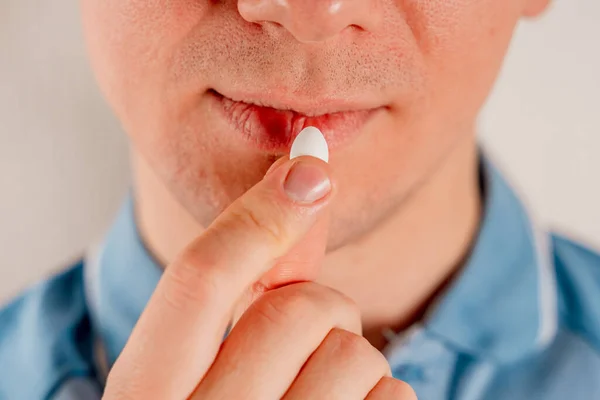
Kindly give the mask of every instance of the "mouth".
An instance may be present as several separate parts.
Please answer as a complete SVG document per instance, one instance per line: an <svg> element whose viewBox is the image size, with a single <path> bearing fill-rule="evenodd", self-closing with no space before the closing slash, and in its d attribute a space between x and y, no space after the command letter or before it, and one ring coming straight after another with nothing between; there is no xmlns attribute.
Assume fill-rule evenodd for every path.
<svg viewBox="0 0 600 400"><path fill-rule="evenodd" d="M235 133L241 136L250 144L264 151L282 154L289 151L294 140L301 130L308 126L313 126L321 130L327 140L330 150L334 150L349 142L353 138L359 135L365 125L381 107L362 107L356 104L345 104L341 102L324 101L317 105L303 106L294 105L283 102L275 104L273 99L263 99L250 96L239 96L245 100L235 100L211 89L209 95L212 101Z"/></svg>

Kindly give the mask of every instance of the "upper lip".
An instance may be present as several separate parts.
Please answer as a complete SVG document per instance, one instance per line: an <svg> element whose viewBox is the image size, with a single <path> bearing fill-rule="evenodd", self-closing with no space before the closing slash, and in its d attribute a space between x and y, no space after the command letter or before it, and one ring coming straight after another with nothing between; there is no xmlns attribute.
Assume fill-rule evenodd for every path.
<svg viewBox="0 0 600 400"><path fill-rule="evenodd" d="M338 113L369 110L379 108L380 106L368 103L367 101L354 101L346 99L322 96L319 98L304 99L293 96L283 96L272 93L264 93L260 94L254 93L225 93L212 89L217 95L225 97L233 101L261 107L271 108L280 111L288 111L308 117L317 117L325 115Z"/></svg>

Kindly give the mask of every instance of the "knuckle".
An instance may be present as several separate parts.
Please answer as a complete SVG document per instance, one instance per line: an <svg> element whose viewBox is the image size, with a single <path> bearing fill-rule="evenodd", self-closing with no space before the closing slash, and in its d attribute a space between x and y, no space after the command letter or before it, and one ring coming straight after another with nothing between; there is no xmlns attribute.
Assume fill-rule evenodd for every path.
<svg viewBox="0 0 600 400"><path fill-rule="evenodd" d="M298 296L306 297L312 299L318 309L321 311L325 311L331 313L335 313L341 310L354 315L360 315L360 311L358 306L351 298L340 292L332 288L312 282L304 282L288 286L284 289L292 291L297 291Z"/></svg>
<svg viewBox="0 0 600 400"><path fill-rule="evenodd" d="M283 323L286 319L288 313L286 310L285 304L272 296L264 295L261 299L257 300L251 307L251 311L255 316L271 325L278 325Z"/></svg>
<svg viewBox="0 0 600 400"><path fill-rule="evenodd" d="M332 340L332 351L340 357L347 359L356 361L360 360L361 364L370 369L375 369L385 371L389 368L388 364L383 355L372 346L364 337L342 329L334 328L330 333L328 340Z"/></svg>
<svg viewBox="0 0 600 400"><path fill-rule="evenodd" d="M313 282L302 282L290 285L277 290L274 296L280 296L282 301L288 302L287 307L296 312L311 315L316 319L320 318L329 320L332 315L347 315L349 314L359 316L360 314L358 307L351 299L335 289Z"/></svg>
<svg viewBox="0 0 600 400"><path fill-rule="evenodd" d="M365 338L342 329L334 328L330 334L331 340L334 342L333 345L337 353L361 358L370 352L370 348L371 346Z"/></svg>
<svg viewBox="0 0 600 400"><path fill-rule="evenodd" d="M230 211L234 224L239 224L242 229L248 229L257 233L265 237L275 245L278 246L284 242L287 236L284 227L283 217L281 219L281 213L277 211L277 207L273 204L268 213L261 212L250 206L242 202L240 206Z"/></svg>
<svg viewBox="0 0 600 400"><path fill-rule="evenodd" d="M313 291L309 289L307 284L302 283L287 286L282 288L269 291L254 303L255 311L272 323L282 323L290 318L297 319L302 319L303 316L312 315L318 312L318 302L312 294Z"/></svg>
<svg viewBox="0 0 600 400"><path fill-rule="evenodd" d="M194 305L201 304L216 303L219 299L219 286L218 269L210 267L198 259L199 256L191 252L186 252L173 264L165 270L165 277L168 282L162 292L165 301L175 310L182 310Z"/></svg>
<svg viewBox="0 0 600 400"><path fill-rule="evenodd" d="M327 344L330 348L329 351L337 357L349 363L358 363L367 370L380 374L380 376L388 374L391 375L390 367L388 362L380 351L371 345L367 339L360 335L338 328L334 328L330 333L326 340L331 342Z"/></svg>
<svg viewBox="0 0 600 400"><path fill-rule="evenodd" d="M338 327L343 328L349 331L360 334L362 327L360 310L358 306L351 298L332 288L312 282L303 282L282 288L282 292L287 291L294 292L289 297L294 299L298 304L298 308L302 307L305 313L309 315L311 320L315 323L323 322L334 325L330 328ZM304 300L306 304L301 303Z"/></svg>
<svg viewBox="0 0 600 400"><path fill-rule="evenodd" d="M278 325L285 317L285 313L284 309L280 303L275 301L267 301L266 296L262 296L264 297L252 305L252 311L260 318L264 320L273 325Z"/></svg>
<svg viewBox="0 0 600 400"><path fill-rule="evenodd" d="M257 317L265 320L270 324L289 324L299 325L311 322L312 326L326 328L328 333L336 325L335 321L339 320L341 316L349 330L356 331L356 326L360 327L360 314L355 303L336 290L311 282L300 282L269 291L263 295L251 305L249 312L255 313Z"/></svg>
<svg viewBox="0 0 600 400"><path fill-rule="evenodd" d="M343 328L357 334L362 334L362 323L361 312L356 302L344 294L334 289L323 286L321 286L320 294L322 298L321 304L319 308L320 312L337 316L336 318Z"/></svg>
<svg viewBox="0 0 600 400"><path fill-rule="evenodd" d="M410 385L403 381L388 377L383 377L379 382L376 387L377 398L386 399L411 400L417 400L416 394Z"/></svg>

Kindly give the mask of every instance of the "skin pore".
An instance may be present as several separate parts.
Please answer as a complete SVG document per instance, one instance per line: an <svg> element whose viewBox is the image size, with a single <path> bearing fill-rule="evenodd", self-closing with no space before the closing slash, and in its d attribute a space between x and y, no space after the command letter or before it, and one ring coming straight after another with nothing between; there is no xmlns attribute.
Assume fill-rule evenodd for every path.
<svg viewBox="0 0 600 400"><path fill-rule="evenodd" d="M321 1L291 0L284 2L247 0L217 2L205 0L81 0L90 56L101 88L131 138L138 228L147 246L165 266L224 209L259 180L274 161L285 154L258 149L241 140L213 110L206 96L212 89L233 97L262 95L280 104L302 107L328 99L342 99L380 110L355 139L332 152L330 162L337 193L331 208L328 249L318 282L342 291L356 301L362 311L365 334L379 348L381 327L403 328L411 324L467 254L482 212L478 185L475 119L495 80L516 25L522 16L535 16L547 6L547 0L373 0ZM339 12L331 14L332 3L340 3Z"/></svg>

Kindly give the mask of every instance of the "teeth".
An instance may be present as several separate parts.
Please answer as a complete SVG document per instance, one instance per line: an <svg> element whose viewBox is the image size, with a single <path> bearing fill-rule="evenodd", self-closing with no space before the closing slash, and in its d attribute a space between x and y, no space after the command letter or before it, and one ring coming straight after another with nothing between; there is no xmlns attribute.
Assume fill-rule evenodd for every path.
<svg viewBox="0 0 600 400"><path fill-rule="evenodd" d="M328 163L328 145L322 133L318 128L310 126L301 131L293 142L290 153L290 159L291 159L301 156L310 156L318 158Z"/></svg>

